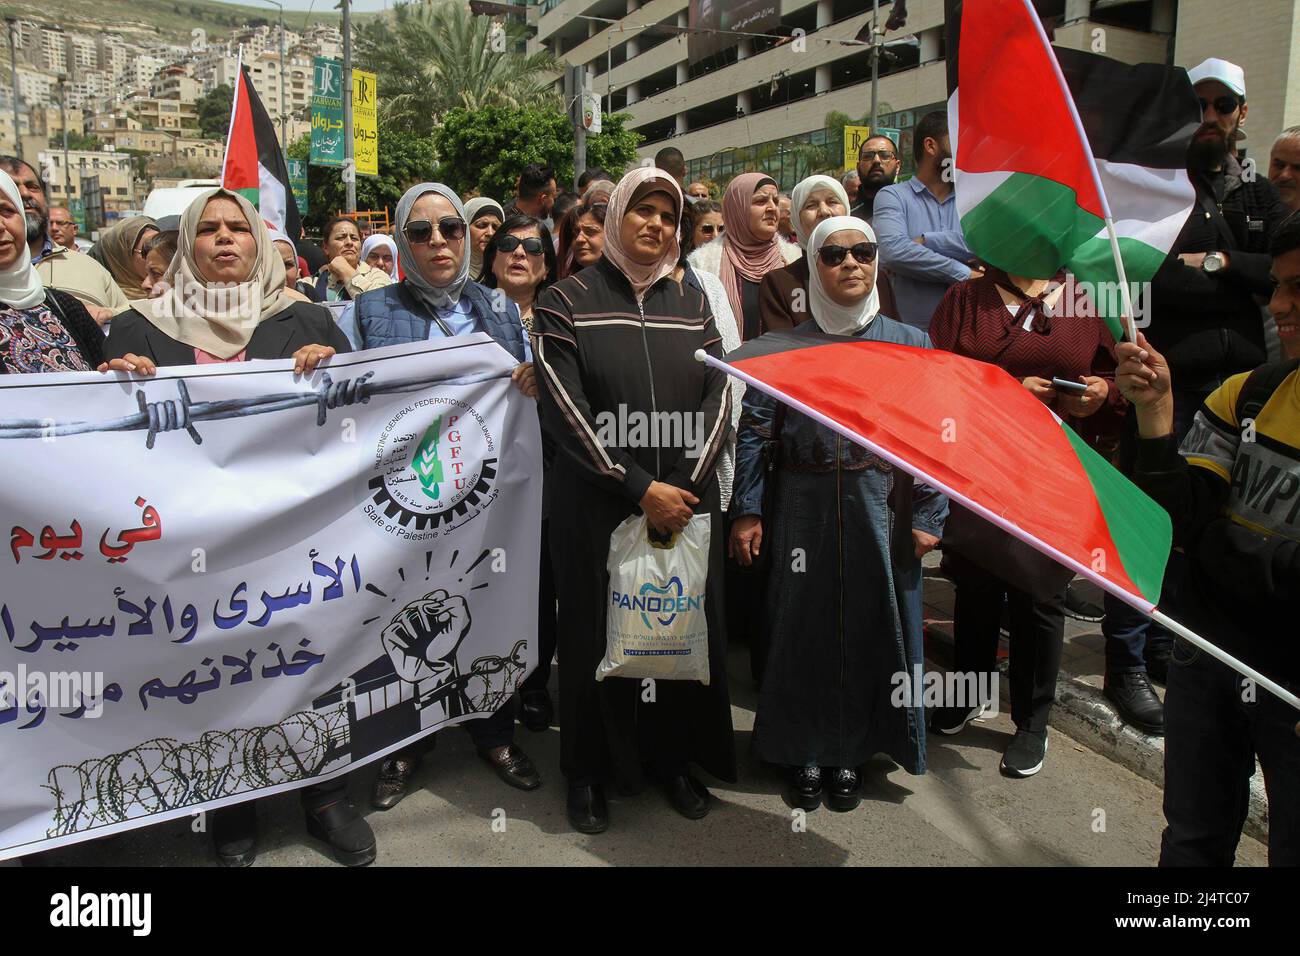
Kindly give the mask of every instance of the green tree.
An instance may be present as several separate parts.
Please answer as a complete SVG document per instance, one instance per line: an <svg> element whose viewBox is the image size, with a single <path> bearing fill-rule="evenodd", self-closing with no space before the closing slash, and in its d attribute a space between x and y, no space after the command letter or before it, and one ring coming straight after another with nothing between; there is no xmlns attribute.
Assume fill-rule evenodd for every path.
<svg viewBox="0 0 1300 956"><path fill-rule="evenodd" d="M387 208L391 214L403 192L412 185L430 178L435 165L433 144L430 138L394 128L381 117L377 128L379 148L377 177L358 176L356 182L357 206L361 209ZM346 191L339 168L308 166L308 197L310 212L305 218L309 228L318 230L331 215L345 207ZM310 135L305 134L289 146L286 152L288 158L307 161L310 156Z"/></svg>
<svg viewBox="0 0 1300 956"><path fill-rule="evenodd" d="M377 18L356 28L356 65L378 74L379 108L394 128L430 136L445 113L456 108L476 110L491 106L562 106L551 85L555 75L563 72L563 64L547 51L530 55L520 52L526 39L526 28L511 18L499 26L489 17L472 15L466 6L451 0L429 4L401 3L391 17Z"/></svg>
<svg viewBox="0 0 1300 956"><path fill-rule="evenodd" d="M462 194L472 190L501 200L513 194L520 170L529 163L542 163L554 167L561 189L574 181L574 140L568 118L562 111L532 107L490 107L477 110L455 109L448 112L432 138L439 161L438 179ZM617 178L635 161L639 135L624 128L625 116L603 116L601 135L588 137L588 167L602 166Z"/></svg>
<svg viewBox="0 0 1300 956"><path fill-rule="evenodd" d="M234 92L231 86L223 83L198 99L196 106L199 129L204 137L225 140L229 130L230 115Z"/></svg>

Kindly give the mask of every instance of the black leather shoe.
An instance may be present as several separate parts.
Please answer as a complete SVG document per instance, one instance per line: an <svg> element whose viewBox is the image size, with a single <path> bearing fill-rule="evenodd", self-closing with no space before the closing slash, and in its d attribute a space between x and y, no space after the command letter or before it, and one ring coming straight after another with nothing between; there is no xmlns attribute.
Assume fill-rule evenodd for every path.
<svg viewBox="0 0 1300 956"><path fill-rule="evenodd" d="M333 850L336 860L346 866L352 867L368 865L376 859L376 841L372 830L367 822L345 797L323 806L306 810L306 827L311 835L329 844Z"/></svg>
<svg viewBox="0 0 1300 956"><path fill-rule="evenodd" d="M548 730L553 719L554 711L553 704L548 691L544 690L521 692L519 702L519 720L529 731L540 732Z"/></svg>
<svg viewBox="0 0 1300 956"><path fill-rule="evenodd" d="M813 811L820 806L823 796L823 785L821 768L817 766L806 766L793 769L790 782L789 798L792 805L805 811Z"/></svg>
<svg viewBox="0 0 1300 956"><path fill-rule="evenodd" d="M536 789L541 786L542 781L537 771L524 751L517 745L513 743L504 747L480 753L480 757L489 763L504 782L517 789L528 791Z"/></svg>
<svg viewBox="0 0 1300 956"><path fill-rule="evenodd" d="M1121 720L1148 734L1159 736L1164 735L1164 720L1163 705L1153 690L1147 674L1139 670L1105 674L1104 695L1114 705Z"/></svg>
<svg viewBox="0 0 1300 956"><path fill-rule="evenodd" d="M222 866L235 867L251 866L257 855L257 839L258 833L255 801L249 800L243 803L218 809L212 812L212 837L217 858Z"/></svg>
<svg viewBox="0 0 1300 956"><path fill-rule="evenodd" d="M665 788L671 804L676 811L688 819L701 819L709 813L711 797L706 787L687 773L673 778L666 783Z"/></svg>
<svg viewBox="0 0 1300 956"><path fill-rule="evenodd" d="M607 805L603 787L596 785L591 786L569 786L567 801L567 815L571 824L579 833L593 834L604 832L610 826Z"/></svg>
<svg viewBox="0 0 1300 956"><path fill-rule="evenodd" d="M420 761L407 759L400 757L389 757L382 761L372 789L371 805L377 810L386 810L396 806L408 792L410 780Z"/></svg>
<svg viewBox="0 0 1300 956"><path fill-rule="evenodd" d="M1167 685L1167 676L1172 657L1172 645L1164 645L1152 649L1148 648L1145 658L1146 670L1150 680L1163 686Z"/></svg>
<svg viewBox="0 0 1300 956"><path fill-rule="evenodd" d="M862 783L860 774L856 770L849 768L836 768L830 776L826 792L826 804L829 809L839 812L847 812L853 810L860 804Z"/></svg>

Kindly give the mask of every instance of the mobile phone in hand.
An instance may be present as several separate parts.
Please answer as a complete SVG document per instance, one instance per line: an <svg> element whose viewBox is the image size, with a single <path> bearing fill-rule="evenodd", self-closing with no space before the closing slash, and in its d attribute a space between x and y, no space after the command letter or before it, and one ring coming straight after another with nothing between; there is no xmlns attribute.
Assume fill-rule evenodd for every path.
<svg viewBox="0 0 1300 956"><path fill-rule="evenodd" d="M1077 396L1085 394L1088 388L1087 383L1054 377L1051 380L1051 384L1054 389L1058 391Z"/></svg>

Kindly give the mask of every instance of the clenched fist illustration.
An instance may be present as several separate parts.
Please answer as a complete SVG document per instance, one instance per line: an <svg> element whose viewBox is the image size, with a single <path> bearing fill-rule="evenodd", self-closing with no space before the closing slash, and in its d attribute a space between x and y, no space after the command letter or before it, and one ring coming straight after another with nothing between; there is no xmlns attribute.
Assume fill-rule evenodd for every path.
<svg viewBox="0 0 1300 956"><path fill-rule="evenodd" d="M438 589L405 606L382 632L381 639L399 677L413 683L432 677L448 678L454 670L454 654L472 625L467 603L463 597Z"/></svg>

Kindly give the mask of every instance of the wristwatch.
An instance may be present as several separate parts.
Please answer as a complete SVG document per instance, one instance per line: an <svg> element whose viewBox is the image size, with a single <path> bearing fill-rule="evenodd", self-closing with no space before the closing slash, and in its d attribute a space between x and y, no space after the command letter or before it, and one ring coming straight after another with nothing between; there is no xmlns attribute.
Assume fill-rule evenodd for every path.
<svg viewBox="0 0 1300 956"><path fill-rule="evenodd" d="M1217 252L1212 252L1205 255L1202 265L1203 271L1208 274L1214 274L1224 269L1225 263L1223 256Z"/></svg>

